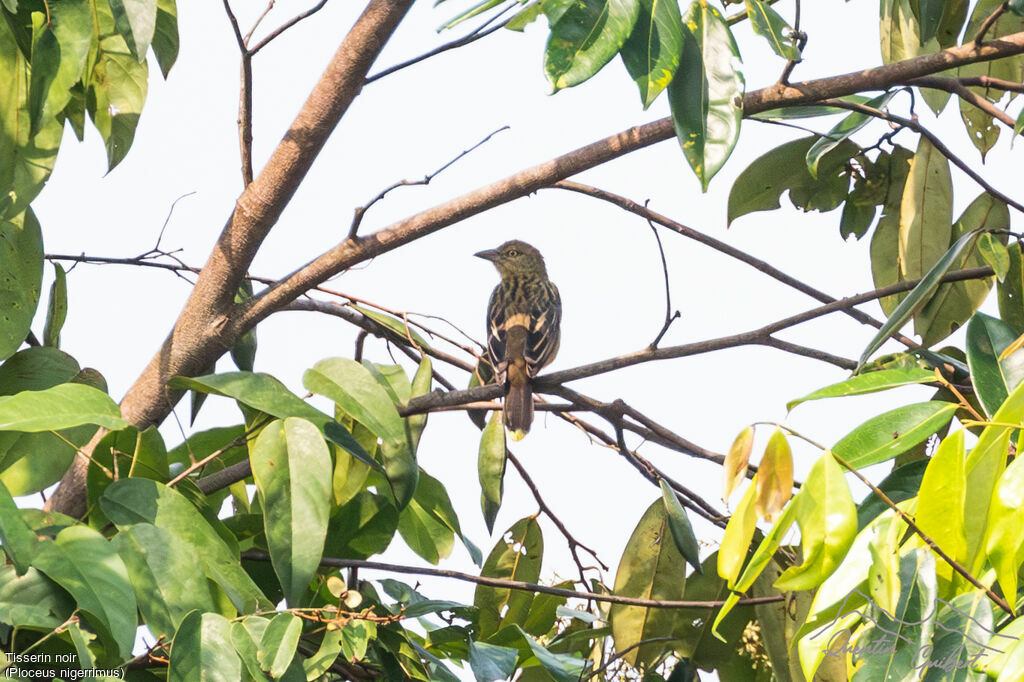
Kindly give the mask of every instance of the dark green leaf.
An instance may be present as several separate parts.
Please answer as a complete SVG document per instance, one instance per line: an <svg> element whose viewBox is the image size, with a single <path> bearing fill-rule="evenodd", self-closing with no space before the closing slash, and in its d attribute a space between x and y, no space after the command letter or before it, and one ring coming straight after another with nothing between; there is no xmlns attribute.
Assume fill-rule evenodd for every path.
<svg viewBox="0 0 1024 682"><path fill-rule="evenodd" d="M594 75L619 52L630 35L639 12L640 0L579 0L570 4L551 29L545 52L545 72L555 91L582 83Z"/></svg>
<svg viewBox="0 0 1024 682"><path fill-rule="evenodd" d="M691 5L684 18L684 24L688 30L684 36L683 50L677 75L669 86L669 100L677 138L689 163L706 191L711 178L720 170L730 155L738 138L742 114L739 102L744 90L743 77L734 64L739 61L739 51L731 32L718 10L706 3L697 1Z"/></svg>
<svg viewBox="0 0 1024 682"><path fill-rule="evenodd" d="M1007 646L1007 640L992 637L994 623L990 601L979 589L956 596L941 608L935 620L935 633L932 640L932 648L929 660L946 665L930 665L925 669L924 682L940 682L950 679L949 670L966 671L972 667L972 661L984 660L985 656L995 653L994 649ZM955 679L971 679L959 676ZM992 644L987 644L992 639Z"/></svg>
<svg viewBox="0 0 1024 682"><path fill-rule="evenodd" d="M887 476L877 487L896 504L917 496L929 459L920 459L912 462L896 469ZM858 530L862 530L874 519L890 507L872 491L860 504L857 511L858 519Z"/></svg>
<svg viewBox="0 0 1024 682"><path fill-rule="evenodd" d="M36 391L45 389L70 381L78 374L80 367L77 361L71 356L55 348L42 346L26 348L16 353L0 365L0 395L11 395L24 391Z"/></svg>
<svg viewBox="0 0 1024 682"><path fill-rule="evenodd" d="M949 0L918 0L918 10L920 21L920 40L923 44L927 42L937 35L940 24L945 10L945 6Z"/></svg>
<svg viewBox="0 0 1024 682"><path fill-rule="evenodd" d="M260 493L268 547L272 562L289 605L297 606L302 602L322 556L327 529L331 495L332 465L327 447L315 425L299 417L274 422L263 429L252 448L250 455L254 480Z"/></svg>
<svg viewBox="0 0 1024 682"><path fill-rule="evenodd" d="M988 265L992 267L998 281L1000 282L1004 281L1010 266L1010 258L1007 246L991 233L985 232L979 237L978 247L979 253L982 258Z"/></svg>
<svg viewBox="0 0 1024 682"><path fill-rule="evenodd" d="M897 146L892 153L880 153L872 167L878 178L876 182L883 198L882 203L883 210L870 245L870 252L872 275L875 287L880 288L905 281L900 262L900 250L899 241L902 200L913 154L905 148ZM906 293L881 298L879 303L886 315L891 315Z"/></svg>
<svg viewBox="0 0 1024 682"><path fill-rule="evenodd" d="M669 527L676 546L680 553L695 569L698 573L702 572L699 556L699 547L690 522L686 513L674 492L664 479L660 479L660 483L664 505Z"/></svg>
<svg viewBox="0 0 1024 682"><path fill-rule="evenodd" d="M275 615L266 628L260 641L258 659L262 669L270 674L271 678L280 678L288 668L294 658L299 638L302 633L302 621L293 614L285 612Z"/></svg>
<svg viewBox="0 0 1024 682"><path fill-rule="evenodd" d="M518 649L506 647L471 640L469 644L469 664L477 682L494 682L511 677L515 670L518 654Z"/></svg>
<svg viewBox="0 0 1024 682"><path fill-rule="evenodd" d="M1011 327L1000 320L981 313L976 313L967 326L966 352L971 372L971 381L988 417L992 417L1008 396L1024 379L1024 352L1016 352L1004 359L999 359L1004 350L1015 341L1018 335Z"/></svg>
<svg viewBox="0 0 1024 682"><path fill-rule="evenodd" d="M453 548L455 535L461 533L456 515L447 492L442 483L420 469L418 478L419 482L414 496L408 505L400 513L398 527L399 532L410 548L427 561L436 565L440 559L448 556Z"/></svg>
<svg viewBox="0 0 1024 682"><path fill-rule="evenodd" d="M0 544L4 553L13 565L18 576L25 575L36 552L38 544L38 538L23 518L21 512L7 488L0 481Z"/></svg>
<svg viewBox="0 0 1024 682"><path fill-rule="evenodd" d="M522 635L523 639L546 672L557 682L578 682L583 676L586 669L586 661L571 655L553 653L536 641L517 625L516 627Z"/></svg>
<svg viewBox="0 0 1024 682"><path fill-rule="evenodd" d="M336 421L325 423L323 428L324 436L333 443L344 449L349 454L363 463L382 474L386 473L382 465L372 457L346 428Z"/></svg>
<svg viewBox="0 0 1024 682"><path fill-rule="evenodd" d="M322 427L330 418L292 393L276 378L264 373L230 372L221 374L212 374L193 378L181 377L174 377L168 383L170 387L185 389L222 396L230 397L249 407L277 418L300 417Z"/></svg>
<svg viewBox="0 0 1024 682"><path fill-rule="evenodd" d="M239 370L251 372L254 367L254 363L257 346L256 328L254 326L243 334L232 347L230 353L233 361ZM244 279L235 295L235 304L242 304L253 297L252 280Z"/></svg>
<svg viewBox="0 0 1024 682"><path fill-rule="evenodd" d="M47 630L53 630L66 621L76 607L70 596L53 581L33 567L23 576L17 576L13 565L0 566L0 621L7 626Z"/></svg>
<svg viewBox="0 0 1024 682"><path fill-rule="evenodd" d="M642 103L645 110L670 83L678 67L683 45L684 30L677 0L639 0L639 14L632 32L622 48L621 55L628 72L639 88Z"/></svg>
<svg viewBox="0 0 1024 682"><path fill-rule="evenodd" d="M1009 266L1006 278L997 284L997 293L999 312L1001 319L1008 324L1019 334L1024 333L1024 265L1022 265L1024 252L1020 242L1016 242L1008 247Z"/></svg>
<svg viewBox="0 0 1024 682"><path fill-rule="evenodd" d="M805 161L806 155L817 138L813 136L789 142L766 153L750 164L737 178L730 191L728 203L728 220L730 224L738 217L757 211L779 209L782 194L788 191L790 200L794 206L805 211L830 211L839 206L847 196L850 178L846 173L846 162L858 152L856 145L846 140L825 156L819 163L817 180L809 173Z"/></svg>
<svg viewBox="0 0 1024 682"><path fill-rule="evenodd" d="M61 50L58 40L53 31L49 28L46 15L41 12L33 12L32 17L33 28L32 47L32 57L28 98L29 117L31 129L29 134L33 136L39 131L43 119L44 108L51 88L60 66Z"/></svg>
<svg viewBox="0 0 1024 682"><path fill-rule="evenodd" d="M155 29L151 45L165 80L177 58L179 45L179 40L177 24L177 13L176 0L158 0Z"/></svg>
<svg viewBox="0 0 1024 682"><path fill-rule="evenodd" d="M872 418L857 427L834 445L833 451L853 467L858 468L888 460L918 444L949 422L957 408L957 404L935 401L912 404L894 409Z"/></svg>

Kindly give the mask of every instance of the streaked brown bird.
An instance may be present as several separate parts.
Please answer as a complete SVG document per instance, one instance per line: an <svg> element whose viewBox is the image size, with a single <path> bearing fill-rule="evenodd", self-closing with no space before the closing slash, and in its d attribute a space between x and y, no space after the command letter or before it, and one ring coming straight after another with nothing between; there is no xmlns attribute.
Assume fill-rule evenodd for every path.
<svg viewBox="0 0 1024 682"><path fill-rule="evenodd" d="M488 306L487 345L497 384L507 387L504 409L504 422L513 440L520 440L528 433L533 419L532 381L539 371L553 360L558 350L560 337L561 303L557 287L549 280L543 258L538 250L525 242L512 240L494 249L477 252L475 256L491 261L501 275L501 281L491 294Z"/></svg>

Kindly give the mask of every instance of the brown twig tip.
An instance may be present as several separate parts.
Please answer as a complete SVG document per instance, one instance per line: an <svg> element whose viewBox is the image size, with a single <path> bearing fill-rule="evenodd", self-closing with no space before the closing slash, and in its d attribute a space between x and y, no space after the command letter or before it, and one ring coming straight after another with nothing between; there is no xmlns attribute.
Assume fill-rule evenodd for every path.
<svg viewBox="0 0 1024 682"><path fill-rule="evenodd" d="M977 50L981 47L986 35L1000 18L1002 14L1006 12L1008 8L1008 1L1004 1L985 19L979 28L972 42Z"/></svg>

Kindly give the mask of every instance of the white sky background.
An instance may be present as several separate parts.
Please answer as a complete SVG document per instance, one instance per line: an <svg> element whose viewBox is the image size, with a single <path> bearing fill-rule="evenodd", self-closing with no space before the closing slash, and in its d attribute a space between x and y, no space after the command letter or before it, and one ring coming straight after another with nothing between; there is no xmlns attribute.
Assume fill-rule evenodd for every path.
<svg viewBox="0 0 1024 682"><path fill-rule="evenodd" d="M669 113L664 94L646 113L618 57L589 83L551 96L541 67L546 28L542 19L522 34L502 30L478 43L444 54L367 86L330 139L250 270L261 276L282 276L345 238L354 210L396 180L421 178L502 125L511 127L424 187L398 188L364 217L362 234L559 154ZM239 53L220 3L181 1L179 9L181 56L165 83L151 58L150 90L133 148L123 163L107 176L102 141L93 129L81 145L68 133L51 180L34 206L43 225L46 252L131 257L152 248L172 202L182 194L161 245L200 267L241 190L237 128ZM645 221L594 199L546 189L421 239L336 278L328 286L393 308L441 315L481 340L487 297L498 279L492 266L471 254L515 237L540 248L563 298L562 346L551 370L563 369L644 348L661 327L665 308L662 269L653 236ZM930 389L913 388L864 398L804 404L787 418L786 401L846 376L836 367L770 349L746 348L639 366L572 384L573 388L607 402L619 397L699 445L724 453L740 428L755 420L780 420L829 445L865 419L902 403L929 399ZM757 155L801 133L748 120L730 161L703 195L675 140L663 142L575 178L618 193L739 247L835 297L872 289L866 239L844 244L838 231L840 212L801 214L783 200L783 210L744 216L726 232L726 201L733 178ZM581 542L594 547L612 570L603 577L608 585L633 525L659 492L620 457L556 418L539 413L532 433L512 449L530 470L546 500ZM156 351L188 294L189 286L166 271L80 264L69 276L69 313L61 348L103 373L118 401ZM663 229L674 306L682 313L661 345L686 343L747 330L817 305L814 301L718 253ZM364 4L336 0L267 47L254 58L254 166L258 173ZM880 64L875 2L803 3L803 22L811 40L792 80L838 74ZM352 356L356 329L335 318L311 313L281 313L259 325L256 370L273 374L302 396L301 372L326 356ZM446 484L467 535L487 554L498 536L488 537L480 513L476 463L479 433L462 412L432 415L418 454L420 465ZM438 35L434 29L470 2L449 2L438 8L420 0L402 23L372 73L462 35L466 27ZM784 332L784 338L855 359L874 333L841 314ZM647 444L639 452L717 505L721 489L720 468ZM748 91L774 83L784 65L744 23L734 28L742 53ZM978 161L952 101L938 124L919 100L918 114L970 163ZM576 573L558 531L545 520L544 580L573 577ZM497 531L538 508L510 466ZM207 401L195 426L189 428L187 399L177 410L186 433L241 420L232 402L214 397ZM981 173L1003 191L1016 186L1005 132ZM473 599L470 584L422 579L425 593L434 598ZM279 0L256 38L312 3ZM954 168L955 216L982 191ZM264 5L261 0L235 1L244 34ZM397 537L382 559L425 566ZM805 475L817 452L794 440L797 479ZM459 544L442 567L476 572ZM365 358L390 363L383 343L370 338ZM161 428L170 447L183 439L173 418ZM720 532L694 517L698 538L717 541ZM855 139L870 145L886 128L877 122ZM809 120L808 125L825 132L837 118ZM793 3L785 0L775 7L792 21ZM915 149L917 138L905 131L897 141ZM467 377L435 365L461 386ZM769 434L759 429L755 457ZM226 356L217 370L235 369ZM45 299L35 325L42 330ZM876 303L863 308L881 318Z"/></svg>

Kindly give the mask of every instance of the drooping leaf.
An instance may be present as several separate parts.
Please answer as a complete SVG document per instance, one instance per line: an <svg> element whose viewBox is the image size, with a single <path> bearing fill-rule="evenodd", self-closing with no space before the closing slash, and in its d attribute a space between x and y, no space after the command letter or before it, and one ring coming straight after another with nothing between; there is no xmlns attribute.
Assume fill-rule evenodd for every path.
<svg viewBox="0 0 1024 682"><path fill-rule="evenodd" d="M580 0L572 3L552 26L545 52L545 72L555 91L582 83L594 75L618 53L630 35L639 12L640 0Z"/></svg>
<svg viewBox="0 0 1024 682"><path fill-rule="evenodd" d="M711 5L698 0L692 3L684 17L686 31L677 75L669 85L669 98L676 135L688 162L706 191L711 178L724 166L738 139L742 113L739 102L744 90L743 75L737 68L739 50L728 26L719 11Z"/></svg>
<svg viewBox="0 0 1024 682"><path fill-rule="evenodd" d="M694 568L699 574L702 570L699 555L699 547L687 514L678 499L675 493L664 479L660 479L661 492L669 527L674 541L679 552Z"/></svg>
<svg viewBox="0 0 1024 682"><path fill-rule="evenodd" d="M628 540L617 570L614 588L614 594L647 599L674 600L682 599L686 580L686 562L672 538L663 500L657 500L648 507ZM671 635L679 615L674 610L612 604L609 616L616 650L622 652L643 640ZM622 658L631 665L647 665L664 651L664 642L640 644L627 652Z"/></svg>
<svg viewBox="0 0 1024 682"><path fill-rule="evenodd" d="M108 0L113 14L116 28L126 42L131 52L139 62L144 61L155 32L157 16L157 0Z"/></svg>
<svg viewBox="0 0 1024 682"><path fill-rule="evenodd" d="M779 209L782 194L788 191L790 200L794 206L805 211L813 210L827 212L839 206L847 196L850 177L845 173L847 161L859 151L852 142L845 141L824 156L819 163L817 180L809 173L805 162L806 154L818 137L811 136L786 143L762 155L741 172L731 188L728 201L727 218L730 225L736 218L757 211Z"/></svg>
<svg viewBox="0 0 1024 682"><path fill-rule="evenodd" d="M793 494L793 463L792 452L783 431L777 428L770 437L759 465L756 480L756 490L755 507L759 516L771 522Z"/></svg>
<svg viewBox="0 0 1024 682"><path fill-rule="evenodd" d="M949 670L966 673L959 679L971 679L966 674L977 662L997 653L1005 647L1009 640L992 636L994 622L991 603L986 595L979 589L956 596L941 607L935 619L935 625L928 665L924 669L923 682L941 682L950 679Z"/></svg>
<svg viewBox="0 0 1024 682"><path fill-rule="evenodd" d="M481 487L481 502L485 523L489 532L493 533L493 526L502 501L504 475L507 458L504 426L501 413L494 411L483 432L480 443L478 461L478 470Z"/></svg>
<svg viewBox="0 0 1024 682"><path fill-rule="evenodd" d="M498 541L484 563L481 575L491 577L529 582L535 582L539 579L543 552L543 539L540 527L535 518L527 517L516 522ZM479 617L480 638L486 639L508 625L525 622L533 600L533 593L479 585L475 590L474 605L480 610Z"/></svg>
<svg viewBox="0 0 1024 682"><path fill-rule="evenodd" d="M670 83L678 67L683 46L684 30L677 0L639 0L639 13L632 32L622 47L621 56L628 72L638 87L645 110Z"/></svg>
<svg viewBox="0 0 1024 682"><path fill-rule="evenodd" d="M1024 562L1024 460L1017 458L1007 466L996 486L989 511L985 542L986 552L996 572L1000 587L1005 595L1017 595L1017 590L1019 566Z"/></svg>
<svg viewBox="0 0 1024 682"><path fill-rule="evenodd" d="M254 367L255 356L258 345L257 341L256 328L254 327L243 334L231 348L230 353L233 361L239 370L251 372ZM252 298L253 294L252 280L244 278L235 295L235 304L241 304Z"/></svg>
<svg viewBox="0 0 1024 682"><path fill-rule="evenodd" d="M23 517L21 512L7 488L0 481L0 545L9 561L13 564L17 575L23 576L29 568L32 559L38 549L38 538Z"/></svg>
<svg viewBox="0 0 1024 682"><path fill-rule="evenodd" d="M27 336L40 297L43 269L43 249L40 225L29 208L24 213L6 220L0 220L0 270L5 274L0 280L0 359L6 359L15 353ZM4 122L0 119L0 191L2 191L4 155L2 130ZM0 24L0 44L4 40L2 36L3 28ZM0 51L8 48L0 46ZM0 62L0 72L4 66ZM0 218L4 212L0 209Z"/></svg>
<svg viewBox="0 0 1024 682"><path fill-rule="evenodd" d="M422 470L419 471L417 489L411 501L399 514L398 530L410 548L429 562L436 565L441 559L449 556L454 544L455 535L462 537L460 526L448 493L442 483Z"/></svg>
<svg viewBox="0 0 1024 682"><path fill-rule="evenodd" d="M842 142L867 125L874 118L868 114L856 111L848 115L825 135L817 139L808 151L805 158L809 171L813 177L817 177L818 165L825 154L836 147ZM880 110L884 108L896 91L884 93L866 102L865 106Z"/></svg>
<svg viewBox="0 0 1024 682"><path fill-rule="evenodd" d="M66 319L67 311L67 290L65 272L59 264L54 264L55 278L50 290L50 296L43 336L44 345L52 347L59 347L60 332Z"/></svg>
<svg viewBox="0 0 1024 682"><path fill-rule="evenodd" d="M745 0L746 11L754 32L765 38L772 50L782 58L795 61L800 59L800 51L791 35L793 30L783 18L766 2L759 0Z"/></svg>
<svg viewBox="0 0 1024 682"><path fill-rule="evenodd" d="M280 419L291 417L300 417L322 427L330 418L298 397L286 388L283 383L268 374L239 371L206 375L193 378L183 377L174 377L167 383L170 387L229 397L246 406Z"/></svg>
<svg viewBox="0 0 1024 682"><path fill-rule="evenodd" d="M898 146L890 153L881 152L871 168L881 176L878 184L882 190L882 212L870 244L870 254L872 274L874 285L879 288L899 283L905 280L900 260L899 239L899 227L901 220L901 205L913 155L908 149ZM907 294L887 296L878 301L886 315L892 315L898 304Z"/></svg>
<svg viewBox="0 0 1024 682"><path fill-rule="evenodd" d="M162 74L166 80L170 70L177 59L179 46L179 38L177 24L177 13L176 0L157 0L157 13L151 46L159 64Z"/></svg>
<svg viewBox="0 0 1024 682"><path fill-rule="evenodd" d="M1008 248L1005 243L998 239L989 232L985 232L979 237L978 248L979 254L984 261L992 268L999 282L1004 281L1009 271L1010 265L1010 257Z"/></svg>
<svg viewBox="0 0 1024 682"><path fill-rule="evenodd" d="M754 434L754 426L746 426L737 436L730 448L723 464L723 500L727 501L732 492L742 481L746 476L749 459L752 450Z"/></svg>
<svg viewBox="0 0 1024 682"><path fill-rule="evenodd" d="M258 660L262 669L274 679L281 678L291 664L297 649L299 638L302 633L302 621L292 613L283 612L277 614L270 622L266 628L260 641Z"/></svg>
<svg viewBox="0 0 1024 682"><path fill-rule="evenodd" d="M81 384L65 383L40 391L24 391L15 395L0 397L0 430L28 432L53 431L88 424L93 424L114 430L129 426L121 417L119 408L108 395L94 388Z"/></svg>
<svg viewBox="0 0 1024 682"><path fill-rule="evenodd" d="M748 549L753 538L756 527L757 516L754 502L756 491L757 474L754 479L748 487L729 520L717 555L718 559L717 567L718 575L726 581L730 587L734 586L747 557Z"/></svg>
<svg viewBox="0 0 1024 682"><path fill-rule="evenodd" d="M1024 251L1020 242L1016 242L1008 247L1009 265L1007 274L1003 281L996 283L999 314L1000 318L1019 334L1024 333Z"/></svg>
<svg viewBox="0 0 1024 682"><path fill-rule="evenodd" d="M362 490L340 507L331 518L324 549L325 556L359 559L364 559L384 551L389 545L398 527L399 515L393 504L381 495L376 495L366 490Z"/></svg>
<svg viewBox="0 0 1024 682"><path fill-rule="evenodd" d="M891 459L924 440L948 423L957 409L957 404L936 401L908 405L891 410L868 420L857 427L835 444L833 451L853 467L859 468Z"/></svg>
<svg viewBox="0 0 1024 682"><path fill-rule="evenodd" d="M312 423L300 418L290 418L273 422L263 429L253 445L250 455L254 480L261 496L267 542L273 566L279 578L288 604L295 606L301 603L320 562L327 532L331 493L332 466L329 452L321 434Z"/></svg>

